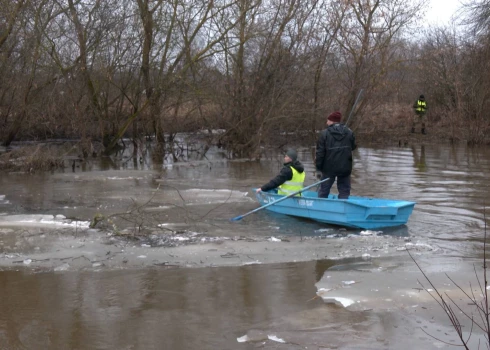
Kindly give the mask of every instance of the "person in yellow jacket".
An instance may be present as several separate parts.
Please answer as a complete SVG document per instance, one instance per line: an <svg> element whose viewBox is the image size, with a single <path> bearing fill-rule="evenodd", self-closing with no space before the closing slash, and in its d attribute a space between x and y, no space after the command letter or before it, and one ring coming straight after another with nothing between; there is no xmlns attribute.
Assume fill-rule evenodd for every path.
<svg viewBox="0 0 490 350"><path fill-rule="evenodd" d="M277 194L288 195L302 189L304 184L305 176L304 166L302 164L297 158L297 152L293 149L288 149L284 157L284 163L280 173L266 184L257 189L256 192L267 191L277 188L279 193Z"/></svg>
<svg viewBox="0 0 490 350"><path fill-rule="evenodd" d="M425 125L425 119L426 119L425 115L428 108L427 102L426 101L424 95L420 95L417 101L415 102L413 106L415 113L413 120L412 126L411 133L415 133L415 128L417 124L421 124L421 132L422 134L426 134Z"/></svg>

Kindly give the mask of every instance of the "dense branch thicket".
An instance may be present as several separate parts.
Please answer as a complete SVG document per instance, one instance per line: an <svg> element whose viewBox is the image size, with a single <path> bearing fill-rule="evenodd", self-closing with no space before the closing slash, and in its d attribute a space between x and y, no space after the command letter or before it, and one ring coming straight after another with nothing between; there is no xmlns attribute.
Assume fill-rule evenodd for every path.
<svg viewBox="0 0 490 350"><path fill-rule="evenodd" d="M323 127L325 115L337 109L348 115L359 91L363 88L364 96L348 125L360 129L365 116L389 114L393 105L405 109L409 119L411 104L421 92L429 99L431 122L445 128L454 140L465 139L472 143L483 143L489 130L490 72L489 0L467 4L468 27L429 28L425 33L416 33L424 4L423 0L291 0L287 1L231 0L0 0L0 142L7 146L15 140L57 138L79 139L89 155L92 141L100 141L109 152L122 137L138 138L152 136L162 148L177 132L219 128L225 130L215 142L226 144L238 156L259 157L260 144L273 141L286 133L302 131L302 136L314 138L317 130Z"/></svg>

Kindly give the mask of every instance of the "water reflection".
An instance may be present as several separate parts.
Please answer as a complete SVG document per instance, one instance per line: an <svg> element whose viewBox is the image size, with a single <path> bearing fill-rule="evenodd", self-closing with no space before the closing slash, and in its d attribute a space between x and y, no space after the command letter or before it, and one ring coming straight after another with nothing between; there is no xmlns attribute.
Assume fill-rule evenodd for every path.
<svg viewBox="0 0 490 350"><path fill-rule="evenodd" d="M308 302L316 293L315 284L317 277L314 273L315 263L311 263L207 269L171 270L121 271L94 273L35 274L12 271L0 273L0 286L2 293L0 300L0 349L27 348L78 349L238 349L237 337L243 336L249 329L262 323L261 327L271 327L271 322L289 314L323 306L320 301Z"/></svg>
<svg viewBox="0 0 490 350"><path fill-rule="evenodd" d="M414 145L411 147L414 161L414 168L415 168L420 172L425 172L426 170L425 149L425 145L422 144L420 147L420 154L417 150L417 147Z"/></svg>
<svg viewBox="0 0 490 350"><path fill-rule="evenodd" d="M488 196L490 181L486 175L490 170L490 148L472 148L461 145L432 145L428 147L424 145L415 146L396 148L361 148L357 153L353 179L353 188L356 194L411 200L417 203L407 225L411 234L421 236L464 239L481 235L484 225L482 209Z"/></svg>

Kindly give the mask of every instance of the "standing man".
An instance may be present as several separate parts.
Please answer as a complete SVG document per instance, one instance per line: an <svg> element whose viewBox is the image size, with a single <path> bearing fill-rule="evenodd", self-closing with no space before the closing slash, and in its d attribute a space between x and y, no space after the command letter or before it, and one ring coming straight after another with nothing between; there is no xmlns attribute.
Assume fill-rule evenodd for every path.
<svg viewBox="0 0 490 350"><path fill-rule="evenodd" d="M337 178L338 199L348 199L351 189L351 175L353 164L352 151L357 148L354 133L346 126L340 123L342 117L341 113L336 111L330 114L327 118L327 128L320 133L316 148L316 153L315 164L317 171L321 171L321 179L330 178L321 184L318 194L318 198L328 198L333 183Z"/></svg>
<svg viewBox="0 0 490 350"><path fill-rule="evenodd" d="M421 124L421 132L422 134L426 134L425 127L425 117L426 111L428 108L424 95L420 95L418 99L414 104L413 106L415 113L415 117L414 115L412 126L411 133L415 133L415 128L417 124Z"/></svg>

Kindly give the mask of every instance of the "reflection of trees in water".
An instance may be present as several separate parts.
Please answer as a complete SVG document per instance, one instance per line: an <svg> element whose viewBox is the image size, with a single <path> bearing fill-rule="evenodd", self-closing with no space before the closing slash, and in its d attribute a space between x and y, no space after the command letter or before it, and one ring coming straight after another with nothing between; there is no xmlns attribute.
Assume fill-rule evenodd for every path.
<svg viewBox="0 0 490 350"><path fill-rule="evenodd" d="M147 140L136 139L126 144L119 150L113 153L105 160L101 162L101 166L105 169L117 169L119 165L126 169L131 163L131 167L135 169L148 167L154 165L170 164L180 162L210 160L210 158L228 159L232 158L230 152L213 145L209 140L200 138L199 135L193 134L187 135L169 135L166 139L165 146L162 150L162 146L153 140Z"/></svg>
<svg viewBox="0 0 490 350"><path fill-rule="evenodd" d="M202 143L195 141L177 142L173 142L168 144L166 149L167 153L163 160L165 161L166 157L170 157L173 162L185 161L194 160L203 160L206 158L206 154L210 148L209 144L205 143Z"/></svg>
<svg viewBox="0 0 490 350"><path fill-rule="evenodd" d="M414 162L414 168L421 172L425 172L426 170L426 162L425 149L425 145L421 145L420 148L420 155L418 152L416 146L412 146L412 151Z"/></svg>

